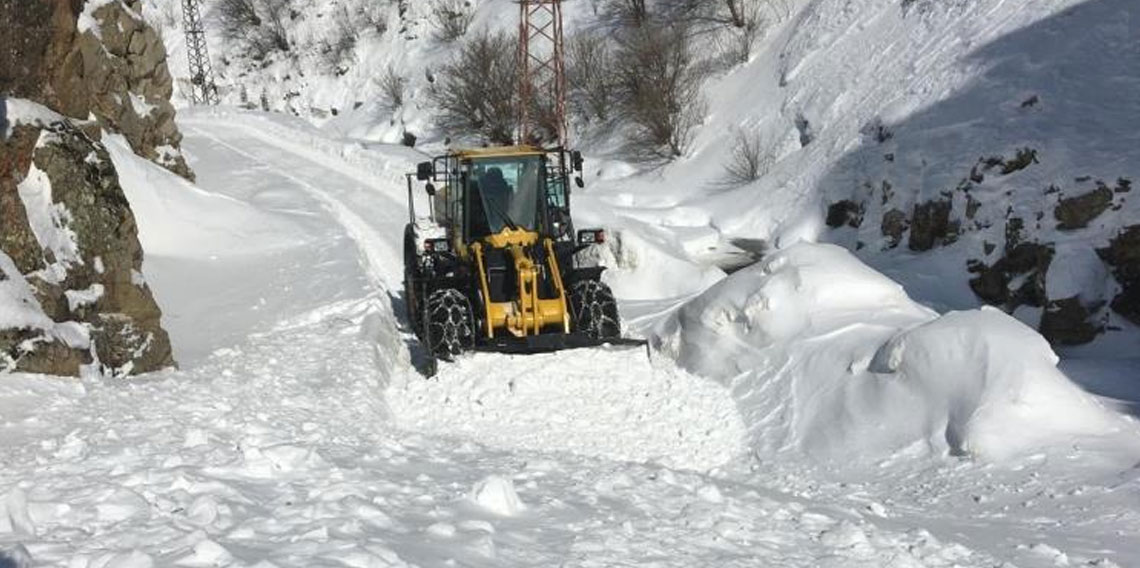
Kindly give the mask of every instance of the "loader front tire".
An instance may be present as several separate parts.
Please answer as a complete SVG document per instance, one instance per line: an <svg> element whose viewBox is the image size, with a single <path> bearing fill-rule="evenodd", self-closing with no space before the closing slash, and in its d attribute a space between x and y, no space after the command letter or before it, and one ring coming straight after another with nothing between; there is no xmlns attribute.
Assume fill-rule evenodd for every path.
<svg viewBox="0 0 1140 568"><path fill-rule="evenodd" d="M592 338L598 339L617 338L621 332L620 320L616 303L612 291L604 284L595 280L583 280L574 284L571 289L570 298L572 322L576 331L584 332Z"/></svg>
<svg viewBox="0 0 1140 568"><path fill-rule="evenodd" d="M468 298L456 289L448 288L434 291L427 300L426 317L430 332L426 335L430 343L429 348L434 356L446 360L451 360L465 349L474 345L475 327L473 312Z"/></svg>

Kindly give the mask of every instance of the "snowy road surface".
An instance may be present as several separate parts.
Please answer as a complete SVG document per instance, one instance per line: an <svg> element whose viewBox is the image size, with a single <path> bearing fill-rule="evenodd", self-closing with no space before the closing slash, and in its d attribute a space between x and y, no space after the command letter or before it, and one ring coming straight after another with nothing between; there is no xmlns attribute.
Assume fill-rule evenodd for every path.
<svg viewBox="0 0 1140 568"><path fill-rule="evenodd" d="M80 383L14 374L0 383L0 566L146 567L172 566L1135 566L1140 564L1140 469L1120 466L1118 456L1068 452L1041 453L996 465L955 458L908 460L904 454L863 469L821 465L786 454L754 453L729 389L636 350L568 352L538 357L471 356L444 368L438 381L426 381L413 370L409 334L398 319L399 246L405 215L403 174L417 158L408 149L339 144L282 119L222 111L183 116L186 143L203 191L196 192L157 169L118 151L115 158L139 213L141 237L150 251L145 268L163 307L183 368L128 381L88 378ZM186 211L208 206L214 217L186 218Z"/></svg>

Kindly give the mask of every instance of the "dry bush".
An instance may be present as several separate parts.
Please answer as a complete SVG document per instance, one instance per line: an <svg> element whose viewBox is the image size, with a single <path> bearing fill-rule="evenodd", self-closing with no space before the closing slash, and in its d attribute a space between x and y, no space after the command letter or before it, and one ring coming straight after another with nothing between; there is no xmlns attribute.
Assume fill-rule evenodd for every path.
<svg viewBox="0 0 1140 568"><path fill-rule="evenodd" d="M466 41L455 58L440 70L432 97L440 110L437 123L442 130L454 136L476 134L491 144L509 144L513 142L516 118L515 96L519 72L516 57L516 38L511 34L482 32Z"/></svg>
<svg viewBox="0 0 1140 568"><path fill-rule="evenodd" d="M760 132L741 129L735 129L732 152L725 166L725 171L729 184L741 185L753 182L759 179L769 171L773 164L773 158L770 152L770 144L767 144Z"/></svg>
<svg viewBox="0 0 1140 568"><path fill-rule="evenodd" d="M374 30L378 35L382 35L386 33L388 28L387 13L387 2L366 2L358 7L359 15L365 26Z"/></svg>
<svg viewBox="0 0 1140 568"><path fill-rule="evenodd" d="M566 51L567 57L566 69L569 110L586 123L595 119L605 122L610 118L612 105L615 98L615 87L612 75L612 53L605 37L586 33L580 33L571 37Z"/></svg>
<svg viewBox="0 0 1140 568"><path fill-rule="evenodd" d="M404 99L404 92L407 82L406 78L399 74L395 67L389 64L384 72L379 79L379 85L381 93L387 101L390 107L394 109L403 105Z"/></svg>
<svg viewBox="0 0 1140 568"><path fill-rule="evenodd" d="M629 27L639 27L649 21L650 15L646 0L607 0L604 9L606 15L615 22L621 25Z"/></svg>
<svg viewBox="0 0 1140 568"><path fill-rule="evenodd" d="M224 36L230 40L246 42L252 51L252 56L256 59L262 59L275 51L287 52L290 48L285 22L290 18L291 0L219 0L217 11Z"/></svg>
<svg viewBox="0 0 1140 568"><path fill-rule="evenodd" d="M465 35L474 18L474 12L466 0L435 0L431 6L430 17L436 28L436 38L442 41L449 42L457 40Z"/></svg>
<svg viewBox="0 0 1140 568"><path fill-rule="evenodd" d="M619 47L614 59L614 73L617 87L619 119L630 125L630 146L634 153L646 157L674 158L682 155L690 140L692 131L703 119L706 108L700 89L704 74L699 68L690 49L690 35L685 27L648 24L629 30L619 40Z"/></svg>

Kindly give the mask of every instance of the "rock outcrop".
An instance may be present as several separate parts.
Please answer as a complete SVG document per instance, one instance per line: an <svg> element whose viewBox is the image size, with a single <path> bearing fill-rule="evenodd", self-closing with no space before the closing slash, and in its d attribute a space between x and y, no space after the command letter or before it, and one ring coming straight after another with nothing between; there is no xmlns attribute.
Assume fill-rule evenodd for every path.
<svg viewBox="0 0 1140 568"><path fill-rule="evenodd" d="M150 371L174 365L169 338L160 323L161 313L141 273L143 257L134 218L106 149L69 121L57 121L45 126L19 125L10 140L0 143L0 150L9 158L0 170L4 225L0 253L11 261L3 279L21 281L33 295L22 300L30 314L43 314L39 323L0 322L0 355L0 369L78 376L82 366L97 363L104 372L124 374ZM26 173L13 175L23 165Z"/></svg>
<svg viewBox="0 0 1140 568"><path fill-rule="evenodd" d="M998 155L982 158L962 169L962 176L945 189L932 188L922 191L890 179L869 179L856 186L851 195L840 195L827 206L826 224L836 231L838 239L857 251L867 247L879 254L906 244L907 253L940 254L966 258L964 280L981 303L995 305L1026 320L1036 319L1038 330L1054 344L1073 345L1088 343L1115 326L1111 317L1120 317L1140 326L1140 251L1140 225L1124 225L1134 218L1135 205L1128 202L1132 180L1122 177L1113 184L1085 175L1073 178L1072 187L1047 186L1026 193L1044 197L1036 202L1017 195L1019 187L1043 158L1027 145L1008 158ZM1118 284L1119 292L1110 300L1109 290ZM1098 249L1098 256L1088 252L1090 244ZM1073 250L1086 251L1075 256Z"/></svg>
<svg viewBox="0 0 1140 568"><path fill-rule="evenodd" d="M68 117L81 120L94 116L98 127L122 133L136 153L188 179L194 178L180 151L181 136L174 122L175 112L169 101L173 84L167 65L165 48L157 32L142 19L140 0L116 0L84 3L80 0L0 0L0 28L7 30L0 38L0 94L36 101Z"/></svg>
<svg viewBox="0 0 1140 568"><path fill-rule="evenodd" d="M1111 267L1113 275L1122 288L1111 302L1112 309L1119 313L1127 320L1136 325L1140 325L1140 223L1123 228L1111 241L1108 247L1097 251L1100 256Z"/></svg>
<svg viewBox="0 0 1140 568"><path fill-rule="evenodd" d="M137 0L0 0L0 107L0 255L0 370L77 376L86 369L116 375L146 372L174 365L169 338L160 323L161 313L142 274L143 255L134 218L109 155L98 139L104 130L122 133L136 153L188 178L193 177L179 150L180 139L169 100L171 85L164 48L156 33L140 18Z"/></svg>

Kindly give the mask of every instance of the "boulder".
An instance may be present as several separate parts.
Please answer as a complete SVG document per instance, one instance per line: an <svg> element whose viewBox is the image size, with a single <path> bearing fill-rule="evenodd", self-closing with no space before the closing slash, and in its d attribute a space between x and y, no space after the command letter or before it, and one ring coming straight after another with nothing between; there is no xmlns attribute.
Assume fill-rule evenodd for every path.
<svg viewBox="0 0 1140 568"><path fill-rule="evenodd" d="M881 233L888 239L887 248L896 248L902 241L903 235L909 227L909 221L905 213L898 209L893 209L883 214L881 225Z"/></svg>
<svg viewBox="0 0 1140 568"><path fill-rule="evenodd" d="M1094 190L1076 197L1061 199L1054 210L1054 216L1058 222L1057 228L1061 230L1074 230L1087 227L1088 223L1106 211L1113 203L1113 190L1104 185Z"/></svg>
<svg viewBox="0 0 1140 568"><path fill-rule="evenodd" d="M826 224L832 228L836 228L846 225L853 228L857 228L862 224L864 210L864 206L851 200L841 200L829 206L826 219Z"/></svg>
<svg viewBox="0 0 1140 568"><path fill-rule="evenodd" d="M956 240L958 233L958 225L951 222L950 216L952 209L952 202L948 198L932 200L915 205L910 228L909 248L914 251L928 251L938 244L947 244Z"/></svg>
<svg viewBox="0 0 1140 568"><path fill-rule="evenodd" d="M1111 302L1111 308L1133 324L1140 325L1140 223L1123 228L1110 242L1108 247L1097 250L1098 254L1110 268L1121 289Z"/></svg>
<svg viewBox="0 0 1140 568"><path fill-rule="evenodd" d="M1039 327L1040 333L1053 344L1080 345L1093 341L1103 330L1103 326L1092 322L1093 312L1076 296L1067 298L1049 301L1043 312Z"/></svg>
<svg viewBox="0 0 1140 568"><path fill-rule="evenodd" d="M1051 246L1035 243L1020 243L1012 248L992 265L987 265L980 261L971 261L967 270L977 275L969 281L969 285L975 294L986 303L1002 307L1010 312L1022 305L1037 307L1044 307L1047 302L1045 279L1055 251Z"/></svg>

